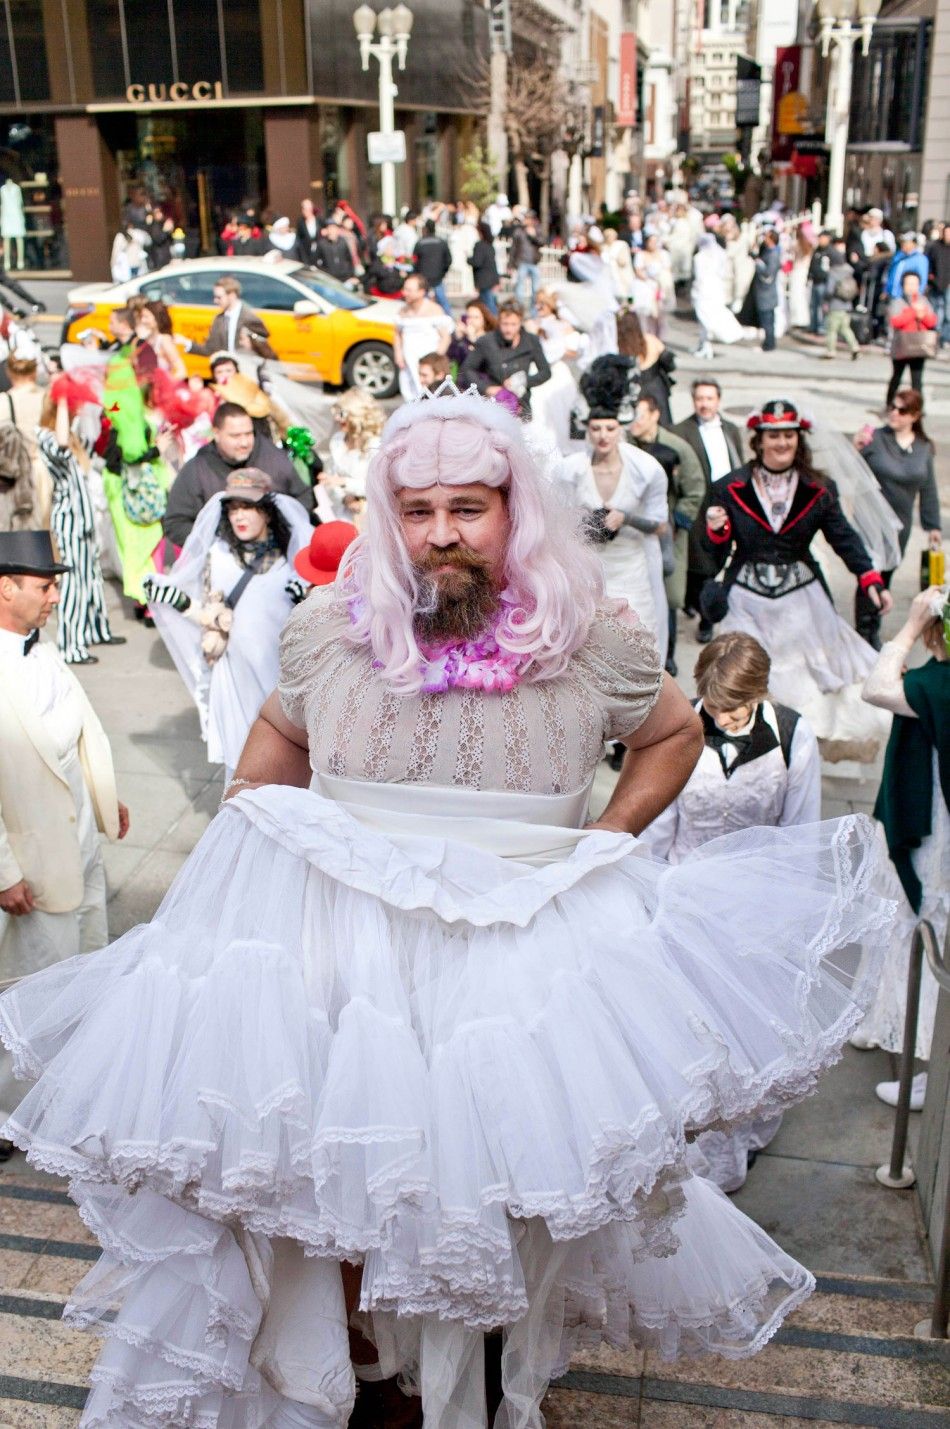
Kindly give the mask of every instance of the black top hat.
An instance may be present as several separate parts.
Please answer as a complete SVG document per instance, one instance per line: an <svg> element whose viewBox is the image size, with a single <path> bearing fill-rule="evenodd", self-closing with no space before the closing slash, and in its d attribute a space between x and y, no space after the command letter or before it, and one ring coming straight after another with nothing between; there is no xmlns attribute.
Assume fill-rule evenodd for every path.
<svg viewBox="0 0 950 1429"><path fill-rule="evenodd" d="M809 419L800 415L795 405L790 400L774 399L764 403L760 412L754 413L748 418L747 427L754 431L801 431L808 432L812 427Z"/></svg>
<svg viewBox="0 0 950 1429"><path fill-rule="evenodd" d="M45 576L68 572L72 568L56 561L49 532L44 530L22 530L11 532L0 532L0 574L29 574Z"/></svg>

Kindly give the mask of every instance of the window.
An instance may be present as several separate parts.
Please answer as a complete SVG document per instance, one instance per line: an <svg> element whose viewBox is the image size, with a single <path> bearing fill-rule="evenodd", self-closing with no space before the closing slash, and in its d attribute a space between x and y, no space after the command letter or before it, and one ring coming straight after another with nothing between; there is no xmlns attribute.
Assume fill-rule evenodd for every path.
<svg viewBox="0 0 950 1429"><path fill-rule="evenodd" d="M292 312L299 295L294 288L279 279L252 272L241 272L236 274L241 286L241 300L253 308L274 311Z"/></svg>
<svg viewBox="0 0 950 1429"><path fill-rule="evenodd" d="M217 0L174 0L174 18L176 46L180 81L191 84L201 80L214 80L220 78L218 11Z"/></svg>
<svg viewBox="0 0 950 1429"><path fill-rule="evenodd" d="M864 58L859 49L855 49L850 122L850 143L899 142L917 148L921 147L927 96L927 75L932 26L931 21L923 21L911 28L875 27L868 56Z"/></svg>
<svg viewBox="0 0 950 1429"><path fill-rule="evenodd" d="M293 272L294 279L335 307L353 311L369 306L367 301L334 278L316 271L301 268Z"/></svg>
<svg viewBox="0 0 950 1429"><path fill-rule="evenodd" d="M173 303L214 307L213 287L223 274L223 270L201 269L165 276L151 280L142 285L140 290L150 301L159 299L169 304Z"/></svg>
<svg viewBox="0 0 950 1429"><path fill-rule="evenodd" d="M50 92L43 21L43 9L42 0L9 0L9 13L13 31L20 101L44 101L50 99Z"/></svg>
<svg viewBox="0 0 950 1429"><path fill-rule="evenodd" d="M86 0L87 27L90 39L89 52L91 56L94 94L99 98L115 98L124 94L128 81L126 77L125 54L118 0Z"/></svg>
<svg viewBox="0 0 950 1429"><path fill-rule="evenodd" d="M263 88L263 63L259 0L226 0L224 7L224 36L226 52L227 91L231 94L260 92Z"/></svg>

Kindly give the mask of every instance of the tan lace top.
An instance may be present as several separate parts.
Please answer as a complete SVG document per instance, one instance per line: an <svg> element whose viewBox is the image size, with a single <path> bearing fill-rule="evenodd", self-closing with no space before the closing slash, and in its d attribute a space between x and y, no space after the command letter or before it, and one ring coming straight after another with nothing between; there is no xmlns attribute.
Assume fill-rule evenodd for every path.
<svg viewBox="0 0 950 1429"><path fill-rule="evenodd" d="M658 697L662 676L655 642L630 611L603 610L563 676L552 680L521 684L505 695L466 690L408 696L393 693L373 668L371 651L348 640L349 619L336 590L315 591L291 614L281 637L279 695L286 718L309 734L310 762L315 771L341 777L388 783L416 783L541 794L567 794L586 786L602 753L604 741L632 734L645 719Z"/></svg>

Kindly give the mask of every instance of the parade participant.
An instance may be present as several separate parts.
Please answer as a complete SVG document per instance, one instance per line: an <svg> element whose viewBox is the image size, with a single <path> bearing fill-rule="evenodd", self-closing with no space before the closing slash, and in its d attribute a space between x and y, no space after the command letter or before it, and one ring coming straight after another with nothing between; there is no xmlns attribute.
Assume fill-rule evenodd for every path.
<svg viewBox="0 0 950 1429"><path fill-rule="evenodd" d="M418 372L419 358L432 351L446 353L454 330L454 322L429 295L428 280L420 273L414 273L407 276L403 285L403 303L396 316L394 330L394 353L399 373L400 394L407 401L420 396L422 388Z"/></svg>
<svg viewBox="0 0 950 1429"><path fill-rule="evenodd" d="M68 569L55 559L49 533L27 530L0 534L0 978L6 982L103 945L107 939L106 882L97 830L114 839L124 837L129 827L128 810L118 801L112 759L107 738L83 690L51 645L38 637L59 601L57 578ZM5 1120L19 1099L10 1056L0 1055L0 1109ZM0 1160L7 1160L13 1149L9 1141L0 1141Z"/></svg>
<svg viewBox="0 0 950 1429"><path fill-rule="evenodd" d="M253 418L237 403L223 402L217 408L212 419L213 439L182 466L171 488L163 521L164 534L177 546L183 546L199 513L213 494L224 490L230 472L249 467L266 472L275 492L292 496L308 510L313 509L314 493L301 480L288 455L268 438L255 430Z"/></svg>
<svg viewBox="0 0 950 1429"><path fill-rule="evenodd" d="M338 514L349 520L361 520L366 501L366 480L369 464L378 447L385 419L383 410L371 395L353 388L342 395L332 411L338 425L329 442L329 461L324 483L329 489Z"/></svg>
<svg viewBox="0 0 950 1429"><path fill-rule="evenodd" d="M572 324L560 314L558 296L552 288L538 288L536 299L537 319L526 325L539 339L551 373L548 381L534 388L532 394L532 418L537 425L548 428L560 453L565 456L572 450L571 413L577 398L578 388L569 363L577 359L585 347L586 338L575 330Z"/></svg>
<svg viewBox="0 0 950 1429"><path fill-rule="evenodd" d="M45 402L36 436L38 448L47 466L53 490L50 528L60 557L67 565L61 576L57 629L57 647L66 663L91 664L98 658L89 651L90 644L125 644L125 637L112 635L106 607L104 586L96 542L95 517L91 493L85 480L91 453L72 432L67 396L69 378L58 378Z"/></svg>
<svg viewBox="0 0 950 1429"><path fill-rule="evenodd" d="M930 922L942 947L950 921L950 599L946 588L933 588L916 595L903 628L884 646L864 686L864 699L894 715L875 812L882 824L889 852L905 896L900 903L884 965L867 1017L850 1040L861 1049L876 1046L897 1054L903 1050L909 953L914 927L921 918ZM915 1057L929 1062L939 989L924 959ZM927 1072L914 1076L910 1109L923 1109ZM889 1080L876 1086L877 1097L893 1107L897 1104L898 1082ZM906 661L919 640L930 657L924 664L908 671Z"/></svg>
<svg viewBox="0 0 950 1429"><path fill-rule="evenodd" d="M664 551L664 585L668 608L668 640L665 663L666 672L674 676L678 673L675 660L678 612L683 608L686 592L689 533L704 501L706 486L698 458L690 445L683 437L661 425L659 403L648 393L640 395L634 420L629 430L629 438L638 449L645 452L660 463L667 477L670 530L664 541L669 543L669 552Z"/></svg>
<svg viewBox="0 0 950 1429"><path fill-rule="evenodd" d="M715 355L713 343L731 344L743 341L756 342L759 338L759 328L742 326L728 305L727 297L732 281L729 259L712 234L705 234L700 238L693 262L693 278L690 295L695 315L700 328L700 339L695 355L704 360L712 360Z"/></svg>
<svg viewBox="0 0 950 1429"><path fill-rule="evenodd" d="M523 418L531 415L531 390L549 381L551 371L539 339L524 327L523 310L516 300L508 299L499 306L497 328L479 339L460 369L459 382L461 386L475 385L482 395L493 397L503 388L514 394Z"/></svg>
<svg viewBox="0 0 950 1429"><path fill-rule="evenodd" d="M897 390L889 406L885 425L872 430L866 429L856 436L855 443L874 475L885 498L900 520L899 557L903 558L911 534L915 505L919 503L920 519L931 549L939 549L942 543L942 522L934 463L935 448L923 427L923 402L920 393L910 388ZM859 587L855 597L855 628L876 649L880 649L880 612ZM889 589L896 567L881 569L884 586Z"/></svg>
<svg viewBox="0 0 950 1429"><path fill-rule="evenodd" d="M220 351L238 352L242 335L247 335L260 355L275 355L268 342L269 332L264 322L241 298L241 284L234 276L225 275L215 281L213 291L213 300L219 311L212 322L207 338L199 343L180 336L175 339L177 343L191 353L208 357Z"/></svg>
<svg viewBox="0 0 950 1429"><path fill-rule="evenodd" d="M727 475L741 465L743 460L743 441L739 427L720 416L722 393L718 380L709 377L696 379L691 386L694 413L672 429L690 445L698 457L705 481L707 498L712 483ZM705 550L702 541L703 521L693 523L688 539L688 564L684 608L688 614L699 611L699 594L704 581L716 574L718 561ZM714 627L701 613L697 638L701 645L713 639Z"/></svg>
<svg viewBox="0 0 950 1429"><path fill-rule="evenodd" d="M160 330L156 314L152 305L143 303L135 313L136 321L135 332L139 342L139 353L143 347L149 348L154 355L156 365L178 382L187 378L187 370L179 348L171 335Z"/></svg>
<svg viewBox="0 0 950 1429"><path fill-rule="evenodd" d="M6 1127L38 1165L56 1163L108 1250L70 1299L70 1318L104 1336L85 1422L146 1420L344 1428L354 1400L350 1318L358 1376L377 1385L399 1374L420 1391L425 1422L440 1429L486 1426L483 1332L501 1328L504 1413L527 1429L541 1429L540 1398L579 1342L655 1345L668 1357L713 1349L732 1358L755 1353L814 1287L813 1278L687 1165L687 1136L774 1112L808 1092L858 1018L865 993L837 970L839 945L874 939L892 907L877 896L874 834L867 818L728 836L674 868L643 855L635 837L681 790L701 749L700 721L660 668L653 643L635 617L601 595L598 562L527 452L521 425L495 403L462 396L424 399L393 414L368 477L367 530L344 556L337 584L311 593L284 627L280 683L252 730L227 802L181 871L157 918L101 954L19 983L0 998L0 1027L35 1086ZM625 741L630 756L605 813L585 828L587 800L605 738Z"/></svg>
<svg viewBox="0 0 950 1429"><path fill-rule="evenodd" d="M617 352L622 356L635 359L639 368L641 392L654 396L658 402L664 427L672 428L670 394L674 380L672 375L676 365L674 355L654 333L644 331L635 312L625 311L616 318Z"/></svg>
<svg viewBox="0 0 950 1429"><path fill-rule="evenodd" d="M668 481L663 467L652 455L639 451L626 440L626 429L637 414L630 400L627 385L629 368L622 358L599 357L581 379L581 390L589 406L587 421L588 450L566 458L555 471L555 479L567 484L576 503L590 513L587 525L601 561L607 595L625 600L655 637L664 662L668 643L668 610L664 587L660 538L669 528Z"/></svg>
<svg viewBox="0 0 950 1429"><path fill-rule="evenodd" d="M455 333L448 347L447 354L451 361L459 367L464 363L479 338L496 328L497 320L495 316L479 298L468 302L456 326Z"/></svg>
<svg viewBox="0 0 950 1429"><path fill-rule="evenodd" d="M294 603L305 594L290 565L298 551L307 547L311 529L307 513L295 498L275 494L269 477L260 470L246 469L230 472L223 492L213 495L198 517L169 575L147 578L145 588L154 621L198 709L210 764L224 764L226 779L231 777L250 727L277 679L279 634Z"/></svg>
<svg viewBox="0 0 950 1429"><path fill-rule="evenodd" d="M891 332L890 350L892 370L887 390L886 401L889 408L903 379L905 367L909 372L912 389L922 392L924 366L928 359L936 356L938 349L936 312L921 291L918 273L912 271L904 274L899 295L892 299L888 307L888 321Z"/></svg>
<svg viewBox="0 0 950 1429"><path fill-rule="evenodd" d="M703 723L705 749L681 795L644 831L643 840L654 855L676 864L711 840L739 830L816 823L821 817L821 770L816 738L807 724L795 711L769 700L770 659L760 643L744 633L735 632L718 636L702 650L694 670L698 698L695 703ZM766 1147L778 1130L780 1117L750 1123L729 1134L718 1131L703 1132L696 1144L707 1165L700 1169L727 1193L738 1190L745 1180L749 1155Z"/></svg>
<svg viewBox="0 0 950 1429"><path fill-rule="evenodd" d="M819 530L883 613L893 602L863 543L840 509L835 483L813 468L806 433L810 425L790 401L772 400L749 418L753 459L730 476L713 483L705 515L704 548L725 566L723 580L707 582L701 596L704 615L725 630L742 630L758 639L771 658L771 687L776 699L802 711L819 738L823 756L831 762L846 760L872 764L882 743L883 727L861 703L859 686L873 666L873 651L837 614L811 544Z"/></svg>
<svg viewBox="0 0 950 1429"><path fill-rule="evenodd" d="M162 565L163 518L173 474L162 457L158 442L158 418L146 402L130 357L120 352L112 356L107 367L103 400L103 435L97 449L104 457L103 487L113 527L117 554L120 560L123 592L134 603L136 618L149 621L144 600L143 579Z"/></svg>

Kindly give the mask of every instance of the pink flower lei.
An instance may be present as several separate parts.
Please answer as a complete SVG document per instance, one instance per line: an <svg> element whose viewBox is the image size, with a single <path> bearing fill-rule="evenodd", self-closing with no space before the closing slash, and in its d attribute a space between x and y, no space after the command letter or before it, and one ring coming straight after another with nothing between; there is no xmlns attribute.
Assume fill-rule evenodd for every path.
<svg viewBox="0 0 950 1429"><path fill-rule="evenodd" d="M496 636L507 620L509 608L503 604L490 628L473 640L419 644L424 660L422 692L427 694L443 693L452 688L468 689L503 694L513 689L521 681L525 659L523 655L501 649Z"/></svg>
<svg viewBox="0 0 950 1429"><path fill-rule="evenodd" d="M513 607L503 601L490 628L475 639L440 642L418 642L422 656L423 694L444 693L453 688L469 689L502 694L509 692L519 683L531 662L522 655L502 649L498 644L497 635L507 621ZM354 619L360 603L360 597L351 597L348 602L350 619ZM380 668L380 661L374 660L374 668Z"/></svg>

